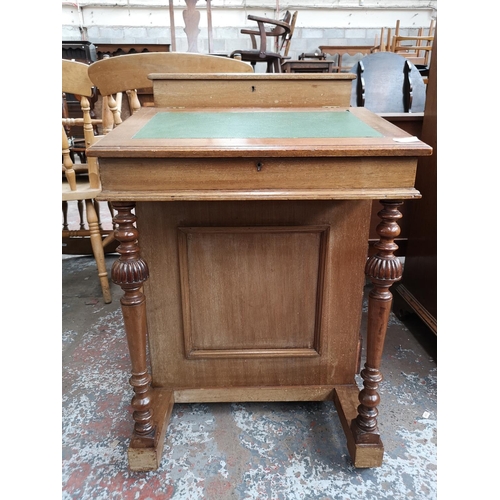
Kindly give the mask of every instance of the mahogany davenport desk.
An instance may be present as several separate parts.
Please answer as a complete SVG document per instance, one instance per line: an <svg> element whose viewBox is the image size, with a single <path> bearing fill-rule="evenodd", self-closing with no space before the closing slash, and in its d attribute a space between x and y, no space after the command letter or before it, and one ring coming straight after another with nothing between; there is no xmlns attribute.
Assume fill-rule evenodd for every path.
<svg viewBox="0 0 500 500"><path fill-rule="evenodd" d="M112 267L112 279L125 291L121 301L132 366L134 429L128 453L131 470L155 470L159 465L169 416L175 402L296 401L334 400L346 435L348 449L356 467L374 467L382 464L383 448L377 425L381 357L392 297L389 287L401 277L401 266L394 253L402 200L421 196L413 187L418 157L431 154L431 148L420 141L404 142L410 135L363 108L320 107L280 108L237 108L220 106L216 108L143 108L89 149L89 155L99 157L103 191L100 198L113 202L119 258ZM364 387L360 392L355 381L365 271L374 284L369 299L366 363L361 373ZM369 221L373 199L381 201L378 252L367 261ZM150 367L147 362L147 341L150 349Z"/></svg>

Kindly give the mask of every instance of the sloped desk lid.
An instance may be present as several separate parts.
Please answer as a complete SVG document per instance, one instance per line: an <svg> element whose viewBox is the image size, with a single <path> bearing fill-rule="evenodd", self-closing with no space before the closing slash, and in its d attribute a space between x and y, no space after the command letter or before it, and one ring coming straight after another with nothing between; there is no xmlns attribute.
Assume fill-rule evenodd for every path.
<svg viewBox="0 0 500 500"><path fill-rule="evenodd" d="M141 109L88 149L88 156L105 157L251 157L263 155L267 157L314 157L425 156L432 155L432 148L399 128L364 108L202 108L182 109L153 107Z"/></svg>

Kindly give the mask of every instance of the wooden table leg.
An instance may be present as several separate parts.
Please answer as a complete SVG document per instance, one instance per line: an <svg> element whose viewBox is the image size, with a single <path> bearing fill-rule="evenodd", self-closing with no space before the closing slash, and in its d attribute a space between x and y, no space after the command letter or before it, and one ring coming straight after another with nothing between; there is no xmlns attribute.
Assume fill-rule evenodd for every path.
<svg viewBox="0 0 500 500"><path fill-rule="evenodd" d="M114 202L113 207L117 212L114 218L115 236L119 243L117 250L120 256L113 264L111 274L113 282L121 287L124 292L121 303L132 368L130 383L134 391L134 396L132 400L134 427L133 434L128 452L130 470L155 470L159 465L163 442L165 420L170 413L173 402L171 395L164 396L154 393L151 387L151 376L148 370L146 350L147 340L146 301L142 291L143 283L148 279L149 273L147 263L141 258L137 240L138 232L135 226L136 217L132 212L135 206L135 202ZM153 407L162 414L155 415L153 420Z"/></svg>
<svg viewBox="0 0 500 500"><path fill-rule="evenodd" d="M400 233L400 228L397 222L402 216L399 208L403 202L399 201L381 201L383 208L377 215L382 219L376 229L380 239L375 245L376 253L367 261L365 272L373 284L373 288L369 294L367 336L367 347L366 362L361 373L363 381L363 388L359 393L359 405L357 409L357 416L351 422L351 429L356 447L357 453L361 453L364 446L367 452L374 457L372 465L364 466L381 466L383 454L383 446L377 424L378 408L380 400L378 388L382 378L380 367L385 338L392 302L392 295L389 290L393 283L401 279L402 275L402 266L399 260L394 254L398 247L394 240ZM373 453L373 448L378 449L381 453Z"/></svg>

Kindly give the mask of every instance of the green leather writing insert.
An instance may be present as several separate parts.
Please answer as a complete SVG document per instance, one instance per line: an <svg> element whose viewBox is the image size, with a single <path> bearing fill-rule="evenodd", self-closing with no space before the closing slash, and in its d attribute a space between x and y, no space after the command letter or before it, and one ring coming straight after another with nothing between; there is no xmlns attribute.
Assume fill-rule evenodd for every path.
<svg viewBox="0 0 500 500"><path fill-rule="evenodd" d="M236 112L159 112L140 130L135 134L134 139L225 139L242 138L253 139L276 138L333 138L360 137L373 138L383 135L347 111L331 112L288 112L270 111Z"/></svg>

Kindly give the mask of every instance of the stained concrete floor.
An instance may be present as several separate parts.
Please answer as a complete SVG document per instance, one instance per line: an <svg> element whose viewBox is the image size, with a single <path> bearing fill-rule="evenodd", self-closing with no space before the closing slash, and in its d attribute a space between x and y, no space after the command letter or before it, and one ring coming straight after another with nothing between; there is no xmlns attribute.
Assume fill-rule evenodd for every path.
<svg viewBox="0 0 500 500"><path fill-rule="evenodd" d="M71 499L176 499L197 500L256 499L260 500L329 499L347 500L416 499L434 500L437 496L437 372L436 337L413 316L403 322L391 315L383 358L379 426L385 446L384 464L378 469L356 469L351 464L341 426L332 402L283 403L176 404L168 427L160 469L154 472L136 473L128 471L126 452L131 431L131 389L128 383L130 368L119 302L121 290L112 284L113 303L105 305L102 300L93 258L62 256L62 499ZM108 270L116 256L107 256Z"/></svg>

